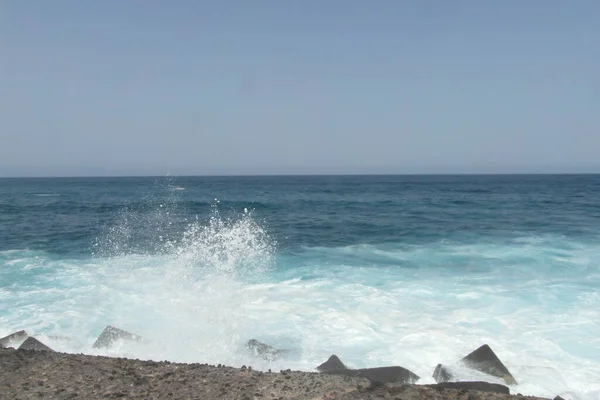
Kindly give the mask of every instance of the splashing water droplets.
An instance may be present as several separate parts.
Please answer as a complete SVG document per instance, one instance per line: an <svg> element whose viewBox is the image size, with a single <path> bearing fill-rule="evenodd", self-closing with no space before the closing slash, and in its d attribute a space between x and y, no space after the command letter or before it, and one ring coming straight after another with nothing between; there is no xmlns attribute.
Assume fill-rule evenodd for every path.
<svg viewBox="0 0 600 400"><path fill-rule="evenodd" d="M181 245L177 251L178 259L192 272L202 272L210 274L242 275L263 272L269 265L272 260L273 249L274 245L263 228L261 227L246 212L242 218L234 220L223 219L215 208L206 226L199 223L192 224L184 234Z"/></svg>
<svg viewBox="0 0 600 400"><path fill-rule="evenodd" d="M94 306L97 313L95 324L101 326L110 323L124 326L154 342L129 354L138 357L169 357L189 361L226 361L235 362L240 341L247 340L245 333L252 322L248 317L244 307L255 300L251 292L243 291L249 279L258 278L273 265L276 243L247 208L237 211L227 210L227 218L221 214L217 198L194 218L183 218L189 211L181 213L181 192L166 191L167 198L158 186L149 198L137 204L127 206L97 239L93 247L97 269L87 272L97 277L91 281L103 282L101 286L93 286L102 293L102 301Z"/></svg>
<svg viewBox="0 0 600 400"><path fill-rule="evenodd" d="M268 234L252 216L252 212L245 207L242 212L228 218L222 217L219 210L220 201L216 198L211 204L208 218L200 218L197 214L192 222L185 218L179 218L179 199L177 194L167 189L167 198L161 197L161 186L155 186L155 192L138 208L127 206L120 214L117 222L107 228L94 244L94 255L114 257L129 255L162 255L167 257L168 262L163 266L170 275L186 279L198 279L204 275L246 276L266 271L271 264L275 248L275 243ZM168 181L168 188L175 183Z"/></svg>

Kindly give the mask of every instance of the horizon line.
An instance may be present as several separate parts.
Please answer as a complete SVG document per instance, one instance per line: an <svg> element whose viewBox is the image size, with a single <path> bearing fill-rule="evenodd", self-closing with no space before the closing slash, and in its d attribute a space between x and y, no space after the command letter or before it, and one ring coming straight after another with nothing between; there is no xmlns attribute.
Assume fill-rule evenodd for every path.
<svg viewBox="0 0 600 400"><path fill-rule="evenodd" d="M0 175L0 179L61 179L84 178L100 179L103 178L160 178L175 177L198 178L238 178L285 177L358 177L363 176L367 177L390 176L497 176L568 176L591 175L600 175L600 172L504 172L482 173L445 173L440 173L320 173L297 173L275 174L170 174L168 173L159 175L153 174L126 174L104 175L26 175L22 176L12 175L4 176Z"/></svg>

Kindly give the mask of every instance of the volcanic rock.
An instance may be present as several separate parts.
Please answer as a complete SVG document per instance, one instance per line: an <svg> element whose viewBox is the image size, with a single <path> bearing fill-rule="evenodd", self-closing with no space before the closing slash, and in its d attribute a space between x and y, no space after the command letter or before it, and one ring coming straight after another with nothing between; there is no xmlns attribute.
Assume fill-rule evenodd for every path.
<svg viewBox="0 0 600 400"><path fill-rule="evenodd" d="M352 377L362 377L366 378L373 384L400 384L415 383L421 378L412 372L400 366L391 366L371 368L355 369L348 369L336 355L332 355L326 362L318 366L316 369L325 374L342 375Z"/></svg>
<svg viewBox="0 0 600 400"><path fill-rule="evenodd" d="M438 389L446 389L469 390L473 390L485 392L489 392L506 394L510 394L510 391L508 387L500 384L497 384L480 381L472 381L468 382L444 382L431 385L426 385Z"/></svg>
<svg viewBox="0 0 600 400"><path fill-rule="evenodd" d="M93 348L105 348L109 347L117 340L122 339L132 341L142 341L140 336L111 326L107 326L103 331L96 341L93 345Z"/></svg>
<svg viewBox="0 0 600 400"><path fill-rule="evenodd" d="M268 361L273 361L287 351L278 349L254 339L252 339L247 342L246 347L254 356L260 357Z"/></svg>
<svg viewBox="0 0 600 400"><path fill-rule="evenodd" d="M10 347L9 345L14 342L22 341L26 339L28 337L28 333L24 330L21 330L8 335L2 338L0 338L0 347Z"/></svg>
<svg viewBox="0 0 600 400"><path fill-rule="evenodd" d="M453 375L448 368L441 364L438 364L435 369L433 373L433 377L437 383L449 382L450 381L454 378Z"/></svg>
<svg viewBox="0 0 600 400"><path fill-rule="evenodd" d="M460 362L467 367L502 379L509 385L516 385L517 381L516 380L488 345L485 344L466 356Z"/></svg>
<svg viewBox="0 0 600 400"><path fill-rule="evenodd" d="M332 355L327 361L316 367L317 370L321 372L329 372L333 371L346 370L347 368L342 362L336 355Z"/></svg>
<svg viewBox="0 0 600 400"><path fill-rule="evenodd" d="M44 344L35 338L33 337L29 337L19 346L18 350L30 350L45 351L54 352L54 350Z"/></svg>

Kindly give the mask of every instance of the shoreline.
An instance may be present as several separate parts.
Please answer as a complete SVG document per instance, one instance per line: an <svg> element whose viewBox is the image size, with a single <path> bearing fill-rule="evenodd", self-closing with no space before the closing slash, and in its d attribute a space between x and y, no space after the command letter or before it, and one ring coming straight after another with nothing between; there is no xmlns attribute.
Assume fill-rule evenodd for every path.
<svg viewBox="0 0 600 400"><path fill-rule="evenodd" d="M150 361L102 356L7 348L0 348L0 394L2 398L19 399L41 398L46 399L101 399L110 398L143 399L305 399L349 400L372 399L481 400L541 400L545 398L466 389L451 383L432 385L408 384L397 385L387 384L375 384L365 377L313 372L290 371L270 372L255 371L250 367L237 368L218 365L178 363L166 361Z"/></svg>

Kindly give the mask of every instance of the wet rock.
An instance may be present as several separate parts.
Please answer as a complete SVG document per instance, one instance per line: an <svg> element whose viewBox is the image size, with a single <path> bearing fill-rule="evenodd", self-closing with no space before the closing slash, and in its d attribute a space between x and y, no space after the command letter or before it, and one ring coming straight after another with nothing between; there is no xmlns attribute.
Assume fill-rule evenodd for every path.
<svg viewBox="0 0 600 400"><path fill-rule="evenodd" d="M409 370L399 366L389 366L387 367L369 368L356 370L358 371L358 376L364 377L375 383L405 384L414 383L418 381L420 377Z"/></svg>
<svg viewBox="0 0 600 400"><path fill-rule="evenodd" d="M20 330L22 331L15 332L9 335L2 338L0 338L0 347L10 347L10 345L14 342L22 341L26 339L28 337L28 333L24 330Z"/></svg>
<svg viewBox="0 0 600 400"><path fill-rule="evenodd" d="M510 394L510 391L508 387L503 385L479 381L473 381L469 382L444 382L431 385L427 385L427 386L438 389L472 390L487 392L506 394Z"/></svg>
<svg viewBox="0 0 600 400"><path fill-rule="evenodd" d="M329 372L333 371L346 370L347 368L342 362L336 355L332 355L329 359L320 365L316 367L317 370L321 372Z"/></svg>
<svg viewBox="0 0 600 400"><path fill-rule="evenodd" d="M492 350L487 344L485 344L466 356L460 362L467 367L502 379L509 385L516 385L517 382L512 375Z"/></svg>
<svg viewBox="0 0 600 400"><path fill-rule="evenodd" d="M392 366L372 368L354 369L348 369L337 356L333 355L326 362L316 367L320 372L333 375L341 375L351 377L362 377L366 378L373 384L400 384L413 383L421 379L416 374L400 366Z"/></svg>
<svg viewBox="0 0 600 400"><path fill-rule="evenodd" d="M560 396L556 396L553 400L566 400Z"/></svg>
<svg viewBox="0 0 600 400"><path fill-rule="evenodd" d="M141 341L141 336L116 328L112 326L107 326L103 331L96 341L93 345L93 348L104 348L109 347L117 340L122 339L132 341Z"/></svg>
<svg viewBox="0 0 600 400"><path fill-rule="evenodd" d="M31 350L44 351L55 352L52 349L33 337L29 337L19 346L18 350Z"/></svg>
<svg viewBox="0 0 600 400"><path fill-rule="evenodd" d="M287 351L278 349L263 343L255 339L252 339L247 342L246 347L254 356L260 357L268 361L272 361L278 358Z"/></svg>
<svg viewBox="0 0 600 400"><path fill-rule="evenodd" d="M351 377L357 377L361 376L359 370L355 369L341 369L339 370L322 371L322 374L331 375L335 375Z"/></svg>
<svg viewBox="0 0 600 400"><path fill-rule="evenodd" d="M452 373L450 372L448 368L441 364L438 364L435 369L433 373L433 377L437 383L448 382L452 380L454 378Z"/></svg>

